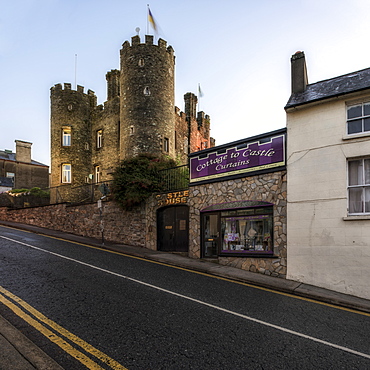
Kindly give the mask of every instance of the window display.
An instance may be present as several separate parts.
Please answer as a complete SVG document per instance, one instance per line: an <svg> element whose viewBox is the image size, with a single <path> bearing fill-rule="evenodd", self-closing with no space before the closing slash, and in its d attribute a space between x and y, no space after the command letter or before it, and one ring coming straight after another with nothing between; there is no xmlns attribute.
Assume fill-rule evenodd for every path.
<svg viewBox="0 0 370 370"><path fill-rule="evenodd" d="M267 215L254 215L256 216L228 217L221 217L222 244L221 253L230 252L257 251L272 251L271 237L272 227L271 216Z"/></svg>
<svg viewBox="0 0 370 370"><path fill-rule="evenodd" d="M261 206L261 202L249 202L252 206L248 208L236 209L230 209L229 207L237 205L236 203L227 203L215 206L224 208L218 211L209 208L210 212L203 213L202 218L202 228L203 248L202 253L203 257L216 257L219 255L256 255L260 254L264 255L269 254L273 255L273 209L272 205Z"/></svg>

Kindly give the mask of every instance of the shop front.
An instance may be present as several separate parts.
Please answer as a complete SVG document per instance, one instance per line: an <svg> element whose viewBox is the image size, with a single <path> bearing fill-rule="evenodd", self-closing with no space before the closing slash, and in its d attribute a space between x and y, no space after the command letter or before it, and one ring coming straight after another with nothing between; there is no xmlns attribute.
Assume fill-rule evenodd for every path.
<svg viewBox="0 0 370 370"><path fill-rule="evenodd" d="M286 271L286 182L285 149L286 130L282 129L266 134L198 152L190 155L190 180L189 199L190 215L189 226L191 244L189 254L201 258L217 258L219 263L274 276L285 277Z"/></svg>

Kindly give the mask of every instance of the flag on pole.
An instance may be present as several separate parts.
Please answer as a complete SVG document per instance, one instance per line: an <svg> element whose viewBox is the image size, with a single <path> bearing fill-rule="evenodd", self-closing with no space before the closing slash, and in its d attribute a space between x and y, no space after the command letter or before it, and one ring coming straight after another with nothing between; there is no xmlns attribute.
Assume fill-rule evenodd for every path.
<svg viewBox="0 0 370 370"><path fill-rule="evenodd" d="M198 84L198 95L199 99L200 97L204 97L202 96L204 95L202 90L201 89L200 84Z"/></svg>
<svg viewBox="0 0 370 370"><path fill-rule="evenodd" d="M153 16L149 7L149 4L148 7L148 20L155 32L157 32L157 25L155 21Z"/></svg>

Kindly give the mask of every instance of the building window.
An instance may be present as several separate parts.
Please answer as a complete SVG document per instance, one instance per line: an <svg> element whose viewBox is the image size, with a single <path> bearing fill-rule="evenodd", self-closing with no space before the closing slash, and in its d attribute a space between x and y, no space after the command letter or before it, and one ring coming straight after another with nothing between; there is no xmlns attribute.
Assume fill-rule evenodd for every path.
<svg viewBox="0 0 370 370"><path fill-rule="evenodd" d="M347 134L353 134L365 132L370 132L370 102L366 102L368 103L364 103L347 107Z"/></svg>
<svg viewBox="0 0 370 370"><path fill-rule="evenodd" d="M273 254L273 209L272 205L262 206L261 202L254 202L256 207L252 203L250 208L242 209L235 209L206 212L202 214L202 237L203 241L202 254L205 257L228 256L265 255ZM225 202L225 209L231 205ZM222 204L216 205L216 208L222 208Z"/></svg>
<svg viewBox="0 0 370 370"><path fill-rule="evenodd" d="M96 141L97 149L101 148L102 146L102 140L103 132L102 130L98 130L96 134Z"/></svg>
<svg viewBox="0 0 370 370"><path fill-rule="evenodd" d="M130 136L134 135L134 126L130 126Z"/></svg>
<svg viewBox="0 0 370 370"><path fill-rule="evenodd" d="M143 67L145 63L144 59L142 58L140 58L138 62L138 65L141 67Z"/></svg>
<svg viewBox="0 0 370 370"><path fill-rule="evenodd" d="M163 147L163 151L167 153L169 152L169 140L168 138L164 138Z"/></svg>
<svg viewBox="0 0 370 370"><path fill-rule="evenodd" d="M95 166L95 181L96 183L100 182L101 178L100 180L100 166Z"/></svg>
<svg viewBox="0 0 370 370"><path fill-rule="evenodd" d="M71 146L71 128L63 128L62 131L62 146Z"/></svg>
<svg viewBox="0 0 370 370"><path fill-rule="evenodd" d="M63 164L62 167L62 183L71 183L71 164Z"/></svg>
<svg viewBox="0 0 370 370"><path fill-rule="evenodd" d="M348 163L348 206L349 214L359 214L370 213L370 158L363 158L365 159L349 160Z"/></svg>
<svg viewBox="0 0 370 370"><path fill-rule="evenodd" d="M148 96L152 95L151 94L150 90L148 86L147 85L144 89L144 92L143 90L144 95Z"/></svg>
<svg viewBox="0 0 370 370"><path fill-rule="evenodd" d="M7 178L11 178L12 180L13 185L14 185L15 179L15 173L11 172L6 172L6 176Z"/></svg>

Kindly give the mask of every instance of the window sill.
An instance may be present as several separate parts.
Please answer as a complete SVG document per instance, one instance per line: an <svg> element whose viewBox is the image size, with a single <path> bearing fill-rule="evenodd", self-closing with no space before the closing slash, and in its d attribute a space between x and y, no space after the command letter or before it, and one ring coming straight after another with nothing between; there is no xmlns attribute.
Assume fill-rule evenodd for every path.
<svg viewBox="0 0 370 370"><path fill-rule="evenodd" d="M343 220L346 221L351 221L366 220L370 220L370 214L366 214L362 215L350 215L346 217L343 217Z"/></svg>
<svg viewBox="0 0 370 370"><path fill-rule="evenodd" d="M352 134L349 135L347 134L341 139L345 141L348 140L362 138L366 138L370 137L370 132L360 132L362 133Z"/></svg>

